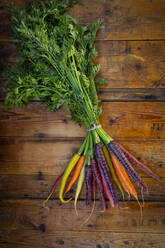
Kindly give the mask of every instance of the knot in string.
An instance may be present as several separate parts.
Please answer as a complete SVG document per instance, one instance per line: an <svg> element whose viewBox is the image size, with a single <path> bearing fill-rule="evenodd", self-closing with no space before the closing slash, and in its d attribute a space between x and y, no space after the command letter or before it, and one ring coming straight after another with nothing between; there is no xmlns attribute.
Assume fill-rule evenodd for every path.
<svg viewBox="0 0 165 248"><path fill-rule="evenodd" d="M99 125L93 124L95 125L91 128L86 130L89 131L87 132L94 131L96 129L102 128L101 127L101 125Z"/></svg>

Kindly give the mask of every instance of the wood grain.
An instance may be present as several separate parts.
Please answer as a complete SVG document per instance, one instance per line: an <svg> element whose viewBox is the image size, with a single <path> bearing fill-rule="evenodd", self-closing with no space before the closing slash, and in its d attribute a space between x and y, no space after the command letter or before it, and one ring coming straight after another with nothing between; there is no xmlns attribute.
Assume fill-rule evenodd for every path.
<svg viewBox="0 0 165 248"><path fill-rule="evenodd" d="M0 193L1 197L18 197L46 198L49 192L51 186L57 177L59 175L60 175L67 164L73 153L80 145L82 141L76 140L70 140L62 142L61 139L57 140L48 138L12 138L1 138L0 155L1 158L0 163L0 184L1 188ZM161 182L157 182L150 178L146 177L146 175L139 170L138 171L143 178L144 182L148 185L149 191L149 195L145 193L145 200L164 200L165 194L164 185L165 169L164 168L165 162L163 145L165 140L152 141L146 140L144 145L141 141L121 141L122 144L148 166L156 173L161 176L162 180ZM84 199L85 195L85 189L82 194L82 199ZM122 199L119 193L118 195L120 200ZM139 189L139 200L141 198ZM57 197L58 187L55 196ZM70 141L73 141L71 146Z"/></svg>
<svg viewBox="0 0 165 248"><path fill-rule="evenodd" d="M107 85L100 87L99 96L102 101L103 111L101 118L102 126L134 155L161 177L161 182L157 182L138 170L140 175L149 188L149 194L144 193L145 203L142 222L140 220L140 212L138 204L131 198L129 202L128 196L123 202L121 195L117 192L120 203L120 209L109 209L104 213L100 212L99 195L97 191L95 209L92 216L82 227L82 223L90 214L92 206L85 207L85 186L82 190L78 204L79 216L76 216L72 201L66 205L61 205L58 199L58 186L52 200L48 203L49 211L43 207L43 201L47 196L51 186L56 178L64 169L72 155L79 147L86 133L86 129L83 125L81 128L72 121L68 109L64 108L55 113L51 113L43 107L41 102L33 101L25 108L0 109L0 248L58 248L62 247L73 248L165 248L165 155L164 151L165 129L165 26L164 14L165 10L165 0L127 0L127 2L120 0L83 0L83 6L77 5L68 12L79 18L81 24L89 24L99 18L103 21L97 36L96 44L99 54L96 62L101 64L100 75L108 80ZM1 17L0 28L0 71L2 71L6 63L13 64L18 58L14 44L10 24L10 16L7 5L13 0L2 0L0 4L0 13ZM4 81L1 75L0 82L0 102L2 107L5 96ZM21 5L32 0L14 0L17 4ZM68 193L67 197L74 196L75 186L72 191ZM140 192L138 188L139 200L142 201Z"/></svg>
<svg viewBox="0 0 165 248"><path fill-rule="evenodd" d="M95 210L93 214L88 223L81 226L83 220L85 220L90 215L91 208L84 207L84 202L79 201L78 206L79 211L79 215L77 218L72 202L68 204L61 204L57 201L51 200L48 204L50 211L44 208L43 207L42 200L1 200L0 210L1 214L0 218L1 222L0 230L7 230L9 231L16 230L21 232L22 229L31 230L38 229L42 223L45 228L45 232L53 231L68 231L66 230L75 231L94 231L94 230L98 232L102 231L119 232L125 232L130 233L134 232L139 233L164 233L165 229L164 216L165 207L165 203L160 203L156 202L146 203L143 209L143 218L142 223L140 219L140 214L139 207L137 202L125 202L121 203L121 207L126 209L107 209L106 213L101 213L99 203L96 203Z"/></svg>
<svg viewBox="0 0 165 248"><path fill-rule="evenodd" d="M1 138L0 151L0 164L1 162L0 171L1 174L36 174L40 171L46 174L51 175L59 175L67 164L73 153L79 148L82 141L75 139L76 140L70 139L62 141L57 139L45 138L27 138L11 137L9 138ZM159 175L163 177L165 176L165 161L164 144L164 140L147 140L142 142L142 140L119 140L121 144L129 150L133 154L137 157L143 162L151 168Z"/></svg>
<svg viewBox="0 0 165 248"><path fill-rule="evenodd" d="M163 16L165 9L164 0L159 0L159 4L155 1L149 1L141 0L132 2L132 0L128 0L126 5L122 0L113 1L109 0L99 0L101 1L94 0L90 1L84 0L82 7L74 6L70 13L79 18L81 24L87 24L99 18L103 21L101 28L98 34L98 39L113 40L119 40L156 39L165 39L164 23L165 21ZM95 6L95 11L93 11L93 6Z"/></svg>
<svg viewBox="0 0 165 248"><path fill-rule="evenodd" d="M139 138L148 139L161 139L165 138L165 102L102 102L103 114L100 119L103 126L110 135L115 138L129 138L141 139ZM51 112L42 106L41 102L34 102L29 104L27 108L2 109L0 115L0 126L1 124L0 136L16 136L49 137L84 137L86 133L86 129L85 126L80 127L71 120L70 114L68 108L63 108L55 113Z"/></svg>
<svg viewBox="0 0 165 248"><path fill-rule="evenodd" d="M56 175L46 175L48 174L41 171L37 171L39 173L30 175L22 174L16 175L10 174L0 175L0 193L1 199L41 199L45 200L49 194L51 188L57 177ZM159 201L163 202L165 197L165 189L164 191L165 177L161 177L161 182L158 182L151 178L145 177L142 173L138 173L142 176L144 182L148 185L148 194L147 192L143 194L144 200L148 202L149 201ZM84 201L84 209L85 207L86 188L84 184L81 194L80 193L79 200ZM74 185L71 191L65 197L75 197L76 185ZM58 195L59 189L59 185L58 185L52 197L54 199L57 201L59 199ZM136 184L135 186L138 193L138 197L141 203L143 199L141 195L141 190ZM122 197L120 193L116 187L116 194L119 201L123 201ZM129 198L128 194L125 194L125 202L130 200L135 201L134 197ZM98 201L100 201L100 195L97 190L96 199Z"/></svg>
<svg viewBox="0 0 165 248"><path fill-rule="evenodd" d="M164 234L146 233L131 233L109 232L111 231L105 232L99 232L94 231L90 232L90 230L86 231L62 231L64 232L54 230L50 231L42 232L41 227L36 230L28 230L24 229L20 232L21 231L14 230L10 231L10 239L8 239L8 231L1 231L1 240L0 244L2 248L14 248L12 247L19 248L25 247L27 248L35 246L37 248L43 247L44 248L53 248L60 247L75 248L79 247L86 248L86 247L91 248L95 247L98 248L123 248L127 247L134 248L134 247L139 248L143 247L144 248L164 248L165 239Z"/></svg>
<svg viewBox="0 0 165 248"><path fill-rule="evenodd" d="M100 88L99 91L99 99L103 102L115 102L113 101L120 102L165 102L165 88L124 88ZM2 86L0 89L0 101L3 105L6 95L6 91L4 87L3 86L4 84L3 79L0 84ZM34 99L30 102L39 102Z"/></svg>
<svg viewBox="0 0 165 248"><path fill-rule="evenodd" d="M110 133L114 138L120 137L127 138L144 138L148 139L152 137L153 138L164 138L163 132L163 128L164 124L162 123L165 116L164 113L164 103L142 103L144 102L136 103L131 103L127 102L121 103L109 103L105 102L102 103L103 109L103 115L101 115L100 120L104 127L106 131ZM120 129L120 125L123 127Z"/></svg>
<svg viewBox="0 0 165 248"><path fill-rule="evenodd" d="M165 41L97 41L96 44L98 51L99 56L96 60L97 63L101 64L101 68L100 75L107 79L108 83L104 88L118 89L124 88L125 90L131 88L137 88L137 90L140 88L165 88L165 60L164 56L165 52ZM0 70L2 70L7 62L13 63L16 59L16 51L13 42L0 42L1 57L0 60ZM150 99L155 100L152 96L156 95L153 89ZM100 96L103 100L105 98L104 94ZM148 100L143 98L138 97L139 100ZM126 98L129 99L133 99L133 92L131 97ZM3 91L1 90L0 96L3 96ZM120 96L116 97L113 99L120 99ZM137 95L133 100L137 100ZM1 78L1 87L3 83ZM162 94L162 98L165 100ZM103 87L101 85L101 90ZM143 91L141 94L143 95ZM107 100L107 94L106 97Z"/></svg>
<svg viewBox="0 0 165 248"><path fill-rule="evenodd" d="M123 0L110 1L112 0L93 0L91 1L83 0L83 6L76 5L69 13L73 15L79 19L81 24L89 24L98 19L102 19L103 23L98 34L97 39L114 40L135 40L142 39L140 40L149 39L165 39L165 32L164 28L165 22L164 18L165 4L165 0L159 0L159 4L155 1L140 0L132 3L132 0L128 0L126 5ZM3 21L0 25L1 40L11 40L12 38L9 14L7 8L7 4L12 0L6 1L6 0L1 3L1 17ZM24 0L15 0L13 1L19 4L23 4ZM93 12L93 6L95 7Z"/></svg>

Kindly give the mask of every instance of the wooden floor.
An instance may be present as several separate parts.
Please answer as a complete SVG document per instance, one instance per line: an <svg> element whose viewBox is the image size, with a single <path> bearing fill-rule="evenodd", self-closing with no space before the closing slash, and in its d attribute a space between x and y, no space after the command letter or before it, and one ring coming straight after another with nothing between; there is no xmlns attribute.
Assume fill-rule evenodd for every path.
<svg viewBox="0 0 165 248"><path fill-rule="evenodd" d="M149 187L149 195L145 194L145 202L142 222L140 218L140 212L138 204L133 201L120 201L120 209L110 209L101 214L97 195L96 207L90 220L82 226L82 222L89 216L91 208L86 208L84 202L85 190L83 190L78 204L79 216L75 216L73 202L63 206L59 201L57 192L48 204L49 210L43 208L42 203L47 195L52 184L56 178L62 171L72 154L79 146L86 132L85 127L81 128L71 121L69 112L65 107L56 113L51 113L38 102L31 102L26 109L16 108L6 110L0 109L0 248L7 248L112 248L165 248L165 111L165 0L83 0L85 6L76 6L69 12L79 18L82 24L90 23L98 18L102 19L103 23L98 33L96 42L99 50L99 56L97 60L101 65L101 75L108 79L108 83L105 87L100 89L100 96L104 112L101 117L101 121L104 128L142 161L161 177L162 182L156 182L142 173L140 173ZM0 25L0 69L4 68L4 62L13 63L16 59L7 7L10 0L1 0L0 5L1 20ZM5 93L3 86L3 79L1 78L0 104L3 105ZM14 0L17 4L22 4L25 0Z"/></svg>

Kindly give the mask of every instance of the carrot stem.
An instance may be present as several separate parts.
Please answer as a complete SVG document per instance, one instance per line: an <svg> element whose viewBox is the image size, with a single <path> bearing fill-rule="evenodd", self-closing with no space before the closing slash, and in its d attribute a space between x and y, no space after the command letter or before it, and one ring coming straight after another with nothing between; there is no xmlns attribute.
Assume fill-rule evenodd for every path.
<svg viewBox="0 0 165 248"><path fill-rule="evenodd" d="M97 134L102 138L106 145L112 141L113 141L113 138L105 132L103 128L98 128L97 130Z"/></svg>
<svg viewBox="0 0 165 248"><path fill-rule="evenodd" d="M81 155L83 152L86 145L86 144L88 137L89 136L87 136L84 141L77 153L79 155Z"/></svg>
<svg viewBox="0 0 165 248"><path fill-rule="evenodd" d="M97 130L93 130L92 132L94 141L94 144L96 144L100 142L100 140L99 136L96 131Z"/></svg>

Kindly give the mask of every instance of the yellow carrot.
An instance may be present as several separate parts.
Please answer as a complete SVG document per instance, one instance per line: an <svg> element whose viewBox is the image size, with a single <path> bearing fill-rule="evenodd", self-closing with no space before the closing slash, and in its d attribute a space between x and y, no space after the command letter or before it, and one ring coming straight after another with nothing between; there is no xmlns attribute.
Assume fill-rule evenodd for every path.
<svg viewBox="0 0 165 248"><path fill-rule="evenodd" d="M64 200L63 198L63 194L66 183L67 180L71 172L77 163L80 157L80 156L77 152L72 158L69 163L65 171L61 181L61 184L59 192L59 197L61 201L61 202L66 203L67 203L73 198L71 198L68 200Z"/></svg>
<svg viewBox="0 0 165 248"><path fill-rule="evenodd" d="M77 210L77 203L78 197L81 191L85 177L85 163L81 170L81 172L79 176L76 190L74 204L75 210L77 215L78 215Z"/></svg>

